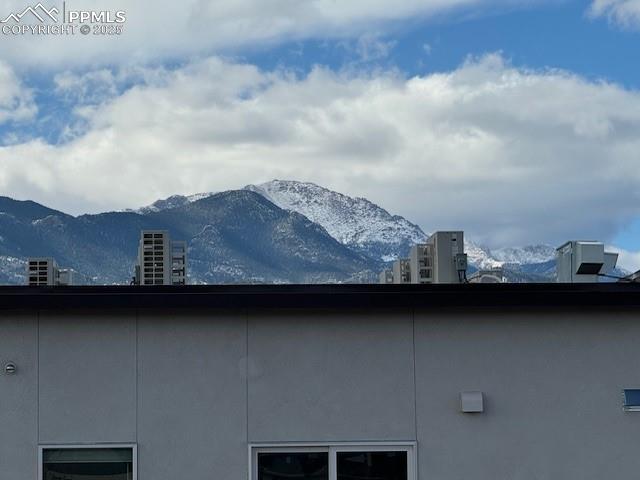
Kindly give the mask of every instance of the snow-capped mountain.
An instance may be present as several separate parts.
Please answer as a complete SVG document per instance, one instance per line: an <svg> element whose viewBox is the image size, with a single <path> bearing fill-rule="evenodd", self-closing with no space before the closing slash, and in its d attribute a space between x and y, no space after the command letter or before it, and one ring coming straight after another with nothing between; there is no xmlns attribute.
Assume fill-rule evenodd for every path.
<svg viewBox="0 0 640 480"><path fill-rule="evenodd" d="M186 196L182 195L173 195L165 199L161 199L156 201L150 205L137 209L126 209L125 212L130 212L144 214L152 213L170 209L182 207L199 200L208 198L216 194L214 191Z"/></svg>
<svg viewBox="0 0 640 480"><path fill-rule="evenodd" d="M351 197L308 182L274 180L260 185L250 185L244 188L257 192L281 208L301 213L311 220L323 226L329 234L342 243L382 261L390 261L406 255L413 244L423 242L429 236L420 227L399 216L391 214L379 206L363 198ZM545 262L554 256L546 251L552 247L542 246L519 247L500 250L498 256L494 252L477 244L471 240L465 239L465 248L471 264L478 268L487 269L499 267L506 263L520 264Z"/></svg>
<svg viewBox="0 0 640 480"><path fill-rule="evenodd" d="M517 265L546 263L555 259L556 248L548 245L532 245L534 246L516 247L510 247L493 250L491 251L491 255L498 261L509 264L517 264Z"/></svg>
<svg viewBox="0 0 640 480"><path fill-rule="evenodd" d="M380 262L389 262L407 254L413 244L424 241L428 236L420 227L399 216L390 214L388 211L364 198L351 197L308 182L275 180L258 185L248 185L243 189L257 193L280 208L301 214L324 228L328 234L343 244ZM214 195L216 193L210 192L187 196L177 195L159 200L148 206L135 210L136 213L145 214L174 208L178 208Z"/></svg>
<svg viewBox="0 0 640 480"><path fill-rule="evenodd" d="M407 255L411 245L422 242L429 236L420 227L400 216L391 214L379 206L363 198L354 198L311 183L294 181L274 180L260 185L250 185L244 188L257 192L281 208L297 212L324 227L329 234L345 245L382 262L388 262ZM505 248L493 251L465 238L465 249L471 265L479 269L490 269L504 266L507 270L516 266L519 276L526 275L529 265L545 264L542 270L547 271L546 263L554 260L555 248L545 245Z"/></svg>
<svg viewBox="0 0 640 480"><path fill-rule="evenodd" d="M307 182L280 180L275 180L261 184L245 186L245 190L256 192L280 208L299 213L321 226L334 238L344 245L368 256L382 264L406 256L413 244L422 242L429 236L417 225L412 223L401 216L391 214L383 208L364 198L353 197ZM554 259L555 250L551 247L544 245L505 248L497 250L491 250L465 238L465 250L468 255L470 264L479 269L488 269L500 267L505 264L522 265L544 263ZM214 193L202 193L188 196L176 195L155 202L135 212L143 214L181 207L214 195Z"/></svg>
<svg viewBox="0 0 640 480"><path fill-rule="evenodd" d="M0 283L24 284L25 259L34 256L52 256L60 265L75 269L79 283L110 284L127 284L131 278L141 229L160 229L169 231L173 238L187 241L188 252L188 274L190 283L307 283L370 282L375 279L378 267L375 261L350 249L333 238L320 226L298 213L282 209L255 192L236 190L212 195L171 208L161 208L147 213L112 212L74 217L31 202L23 202L0 196Z"/></svg>
<svg viewBox="0 0 640 480"><path fill-rule="evenodd" d="M241 190L185 196L175 195L140 209L74 217L32 202L0 197L0 283L23 283L25 260L28 256L53 256L63 265L73 268L89 283L123 283L129 280L141 229L155 228L168 229L175 238L187 240L189 251L189 276L193 283L229 283L246 282L287 283L366 282L375 281L378 272L396 258L406 257L412 245L425 240L428 235L418 226L363 198L354 198L311 183L276 180L259 185L250 185ZM464 246L469 257L470 270L503 267L506 276L513 282L551 281L555 274L555 249L547 245L502 248L493 250L482 246L467 238Z"/></svg>
<svg viewBox="0 0 640 480"><path fill-rule="evenodd" d="M330 235L341 243L348 246L377 260L386 261L394 260L410 249L411 245L424 241L428 237L421 228L400 216L392 215L384 209L364 198L351 197L308 182L274 180L260 185L249 185L244 188L258 193L281 208L299 213L322 226Z"/></svg>
<svg viewBox="0 0 640 480"><path fill-rule="evenodd" d="M489 249L481 246L465 237L465 253L467 253L469 263L473 266L479 269L492 269L501 267L504 263L494 257Z"/></svg>

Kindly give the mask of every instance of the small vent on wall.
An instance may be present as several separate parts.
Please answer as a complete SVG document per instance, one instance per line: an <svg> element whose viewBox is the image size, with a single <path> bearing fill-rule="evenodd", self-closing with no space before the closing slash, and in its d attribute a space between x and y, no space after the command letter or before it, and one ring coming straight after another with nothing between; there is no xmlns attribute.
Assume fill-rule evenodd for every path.
<svg viewBox="0 0 640 480"><path fill-rule="evenodd" d="M482 392L477 391L473 392L460 392L460 411L463 413L480 413L484 412L484 396Z"/></svg>

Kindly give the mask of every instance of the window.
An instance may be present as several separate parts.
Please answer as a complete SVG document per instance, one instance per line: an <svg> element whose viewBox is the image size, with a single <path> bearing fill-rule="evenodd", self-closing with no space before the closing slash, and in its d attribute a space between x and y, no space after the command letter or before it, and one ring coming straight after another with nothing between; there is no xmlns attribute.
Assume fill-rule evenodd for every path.
<svg viewBox="0 0 640 480"><path fill-rule="evenodd" d="M109 446L74 447L68 446L61 446L41 447L40 452L41 462L39 479L44 480L136 480L135 467L135 446Z"/></svg>
<svg viewBox="0 0 640 480"><path fill-rule="evenodd" d="M640 412L640 389L626 389L622 391L624 400L623 409L630 412Z"/></svg>
<svg viewBox="0 0 640 480"><path fill-rule="evenodd" d="M414 444L384 444L377 443L373 444L295 445L276 446L256 445L251 447L251 480L288 480L293 478L300 480L415 480Z"/></svg>
<svg viewBox="0 0 640 480"><path fill-rule="evenodd" d="M407 456L407 451L381 451L377 452L337 452L337 480L350 480L354 479L365 480L407 480L408 471Z"/></svg>
<svg viewBox="0 0 640 480"><path fill-rule="evenodd" d="M291 478L295 478L313 480L328 480L328 452L266 452L264 453L258 453L258 480L287 480Z"/></svg>

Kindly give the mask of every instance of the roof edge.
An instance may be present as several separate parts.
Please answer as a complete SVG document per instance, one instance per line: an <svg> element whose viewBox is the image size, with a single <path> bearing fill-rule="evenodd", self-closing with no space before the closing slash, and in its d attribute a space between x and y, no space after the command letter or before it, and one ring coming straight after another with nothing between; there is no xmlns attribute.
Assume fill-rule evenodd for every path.
<svg viewBox="0 0 640 480"><path fill-rule="evenodd" d="M427 308L529 307L629 307L640 308L640 284L626 283L565 284L458 284L400 285L365 284L323 285L198 285L176 286L85 286L51 287L0 286L0 310L133 309L236 309L259 308L282 309L317 309Z"/></svg>

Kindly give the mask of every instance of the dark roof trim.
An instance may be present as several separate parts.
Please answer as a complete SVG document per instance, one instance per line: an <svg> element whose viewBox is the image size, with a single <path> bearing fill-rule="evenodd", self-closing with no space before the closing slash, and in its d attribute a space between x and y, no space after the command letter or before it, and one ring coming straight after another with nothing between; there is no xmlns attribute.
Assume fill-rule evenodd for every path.
<svg viewBox="0 0 640 480"><path fill-rule="evenodd" d="M225 285L136 287L132 286L50 287L0 287L0 310L81 309L233 309L256 308L281 309L319 309L424 308L535 307L640 307L640 284L613 283L609 284L475 284L453 285Z"/></svg>

